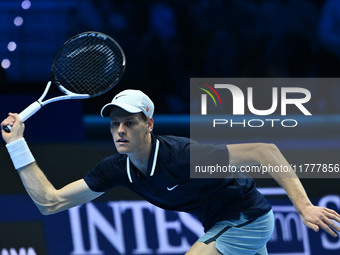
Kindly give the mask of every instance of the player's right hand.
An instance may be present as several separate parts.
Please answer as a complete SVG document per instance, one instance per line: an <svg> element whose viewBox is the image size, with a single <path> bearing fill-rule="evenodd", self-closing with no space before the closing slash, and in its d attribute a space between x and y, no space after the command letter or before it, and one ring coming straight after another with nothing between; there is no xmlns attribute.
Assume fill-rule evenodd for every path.
<svg viewBox="0 0 340 255"><path fill-rule="evenodd" d="M2 121L1 126L1 132L3 140L7 143L7 144L15 141L23 137L25 126L24 124L17 113L9 113L9 115L6 119ZM3 129L4 126L11 126L11 132L9 133L5 132Z"/></svg>

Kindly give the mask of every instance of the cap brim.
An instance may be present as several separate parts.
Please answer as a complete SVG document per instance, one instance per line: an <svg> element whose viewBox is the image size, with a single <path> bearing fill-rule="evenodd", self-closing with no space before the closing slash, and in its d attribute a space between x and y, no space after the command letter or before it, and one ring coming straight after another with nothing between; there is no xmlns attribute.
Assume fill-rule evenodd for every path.
<svg viewBox="0 0 340 255"><path fill-rule="evenodd" d="M116 106L119 107L124 110L130 113L137 113L142 112L142 110L134 106L128 105L130 104L120 103L108 103L102 108L101 112L101 116L104 117L109 117L112 107Z"/></svg>

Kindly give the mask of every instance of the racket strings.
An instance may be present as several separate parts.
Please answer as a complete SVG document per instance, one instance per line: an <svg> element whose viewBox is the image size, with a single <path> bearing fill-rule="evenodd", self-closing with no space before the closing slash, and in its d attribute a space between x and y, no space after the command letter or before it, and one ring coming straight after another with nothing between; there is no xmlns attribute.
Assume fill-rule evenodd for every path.
<svg viewBox="0 0 340 255"><path fill-rule="evenodd" d="M125 60L124 54L118 45L113 41L107 38L90 35L88 36L81 36L68 42L59 53L54 64L54 81L70 92L78 94L88 94L92 96L98 95L103 93L109 89L117 83L121 76L124 70Z"/></svg>

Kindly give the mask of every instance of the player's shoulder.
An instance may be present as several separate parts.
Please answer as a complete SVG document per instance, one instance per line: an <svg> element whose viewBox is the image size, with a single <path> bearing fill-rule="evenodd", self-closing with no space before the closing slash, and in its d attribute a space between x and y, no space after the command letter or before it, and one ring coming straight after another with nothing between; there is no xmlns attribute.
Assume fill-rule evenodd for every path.
<svg viewBox="0 0 340 255"><path fill-rule="evenodd" d="M190 143L191 139L187 137L176 136L172 135L157 135L156 138L162 142L171 144L186 143Z"/></svg>
<svg viewBox="0 0 340 255"><path fill-rule="evenodd" d="M170 135L161 135L156 137L160 142L160 144L163 149L176 150L183 150L189 147L194 141L187 137L183 137Z"/></svg>
<svg viewBox="0 0 340 255"><path fill-rule="evenodd" d="M222 143L218 144L210 143L200 143L190 138L170 135L159 135L161 136L156 136L156 137L160 142L161 147L171 150L186 150L190 148L190 149L199 150L210 150L214 149L214 150L218 149L219 150L221 149L226 150L227 148L226 144Z"/></svg>
<svg viewBox="0 0 340 255"><path fill-rule="evenodd" d="M167 161L168 163L174 161L178 161L178 159L183 157L187 157L189 152L190 139L186 137L182 137L170 135L157 135L156 138L159 142L159 154L160 158Z"/></svg>
<svg viewBox="0 0 340 255"><path fill-rule="evenodd" d="M114 168L121 169L123 166L125 169L127 155L121 154L117 152L106 157L97 163L102 167L111 169Z"/></svg>

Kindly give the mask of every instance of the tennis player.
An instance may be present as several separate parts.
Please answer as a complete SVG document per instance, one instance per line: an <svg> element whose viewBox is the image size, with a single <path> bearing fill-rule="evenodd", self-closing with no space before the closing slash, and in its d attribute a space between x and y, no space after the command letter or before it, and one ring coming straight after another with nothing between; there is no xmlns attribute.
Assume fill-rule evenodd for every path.
<svg viewBox="0 0 340 255"><path fill-rule="evenodd" d="M58 190L53 187L37 164L23 136L25 126L17 114L11 114L0 124L3 126L10 125L12 129L11 133L1 132L14 165L17 170L28 193L43 215L52 214L91 201L115 186L123 186L139 194L151 203L164 209L189 212L197 216L205 228L205 233L190 249L186 254L230 254L234 255L267 254L266 244L270 238L274 227L273 213L270 204L257 190L253 179L232 177L223 179L190 179L190 150L200 153L208 158L213 155L219 155L219 159L226 165L238 166L258 164L276 166L290 166L274 144L240 144L219 146L198 144L187 138L171 136L157 136L152 133L154 125L153 115L154 105L148 96L138 90L125 90L114 97L112 101L102 108L101 115L110 118L112 137L118 153L112 155L99 162L84 178L69 184ZM273 173L272 177L284 188L305 225L317 232L321 228L332 236L337 237L336 231L340 229L332 220L340 222L340 217L338 213L327 208L314 206L309 199L301 183L293 171L282 173Z"/></svg>

